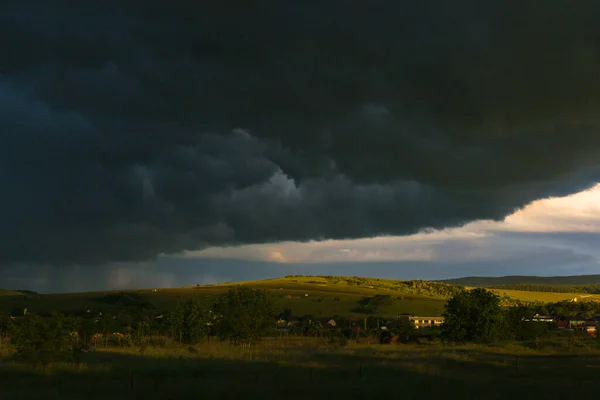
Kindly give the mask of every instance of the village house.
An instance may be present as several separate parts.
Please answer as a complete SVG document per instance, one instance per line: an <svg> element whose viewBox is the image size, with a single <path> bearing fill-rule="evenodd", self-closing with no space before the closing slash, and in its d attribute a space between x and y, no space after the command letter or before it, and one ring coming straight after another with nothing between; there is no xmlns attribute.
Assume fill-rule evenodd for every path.
<svg viewBox="0 0 600 400"><path fill-rule="evenodd" d="M284 319L278 319L276 322L276 324L278 328L282 328L286 326L287 326L288 323L289 322Z"/></svg>
<svg viewBox="0 0 600 400"><path fill-rule="evenodd" d="M597 326L585 326L584 329L585 332L590 335L597 335L597 330L598 332Z"/></svg>
<svg viewBox="0 0 600 400"><path fill-rule="evenodd" d="M445 318L440 316L434 317L411 316L408 316L409 320L413 321L417 329L421 328L432 327L440 327L444 324Z"/></svg>
<svg viewBox="0 0 600 400"><path fill-rule="evenodd" d="M556 318L552 316L545 316L537 314L535 314L531 319L531 321L536 322L554 322ZM530 320L525 320L528 321Z"/></svg>
<svg viewBox="0 0 600 400"><path fill-rule="evenodd" d="M555 321L558 329L578 329L583 330L586 325L586 319L582 317L556 317Z"/></svg>
<svg viewBox="0 0 600 400"><path fill-rule="evenodd" d="M596 335L598 325L600 324L600 317L587 318L580 316L544 316L536 314L530 318L523 318L522 320L526 322L538 322L555 323L558 330L577 330L584 331L591 335Z"/></svg>

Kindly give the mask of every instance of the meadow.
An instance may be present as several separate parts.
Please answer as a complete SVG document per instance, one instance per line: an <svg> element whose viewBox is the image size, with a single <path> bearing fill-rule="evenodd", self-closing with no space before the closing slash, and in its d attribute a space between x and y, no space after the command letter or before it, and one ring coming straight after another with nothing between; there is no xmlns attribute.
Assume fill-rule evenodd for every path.
<svg viewBox="0 0 600 400"><path fill-rule="evenodd" d="M264 289L274 298L276 307L280 309L289 308L296 316L309 315L316 317L328 317L337 315L345 317L364 317L357 309L357 302L363 297L378 295L389 295L393 298L392 302L381 307L377 315L386 318L394 318L399 314L412 314L424 316L437 316L443 313L447 297L422 289L416 289L402 285L400 281L382 279L364 278L354 281L350 278L339 277L335 279L323 277L288 277L273 279L167 289L148 289L60 294L35 294L12 291L0 291L0 313L5 315L16 309L26 309L30 312L48 314L54 311L67 313L78 312L88 309L94 309L107 313L115 313L123 309L149 304L156 313L166 312L173 309L178 302L190 298L195 298L207 307L211 306L216 296L224 293L233 286L240 285ZM497 294L504 295L513 300L528 302L554 302L583 296L587 299L600 300L600 295L590 295L574 293L539 292L496 289L491 289ZM131 304L106 302L106 296L127 293L135 297Z"/></svg>
<svg viewBox="0 0 600 400"><path fill-rule="evenodd" d="M0 399L179 399L184 398L225 399L229 398L262 399L274 398L303 399L339 398L362 399L401 398L414 399L427 396L474 399L537 398L556 399L593 391L600 368L600 345L587 335L552 335L534 340L506 341L488 345L448 345L433 337L408 344L369 344L364 337L347 341L328 340L326 335L307 337L279 333L279 337L267 337L250 346L235 346L212 337L192 345L181 344L174 336L159 336L158 332L143 340L117 346L106 341L94 342L91 351L80 353L77 363L54 362L44 366L35 366L17 357L13 346L0 336ZM393 301L381 307L376 314L390 319L401 313L439 316L453 287L369 278L339 277L292 277L244 282L239 285L266 290L273 298L278 309L291 308L295 316L365 316L356 308L359 299L380 294L392 296ZM94 309L109 313L129 308L143 308L152 313L169 312L182 300L193 298L210 308L216 298L239 283L229 283L171 289L158 289L62 294L39 294L15 291L0 291L0 313L26 307L29 313L72 312ZM493 290L499 295L530 302L543 302L571 299L578 294L505 290Z"/></svg>
<svg viewBox="0 0 600 400"><path fill-rule="evenodd" d="M271 338L251 347L238 347L215 341L190 347L173 345L166 348L101 348L84 355L80 364L55 364L38 368L12 362L5 346L0 362L1 399L179 399L183 398L224 399L230 398L261 399L273 398L302 399L338 398L361 399L441 397L473 399L540 398L548 399L571 398L573 393L595 392L597 376L600 371L600 352L591 347L587 349L558 350L554 348L535 350L511 343L494 346L445 346L441 344L417 345L368 345L351 343L347 347L331 346L319 338Z"/></svg>
<svg viewBox="0 0 600 400"><path fill-rule="evenodd" d="M542 292L518 290L498 289L493 289L492 287L491 291L501 296L507 296L512 299L520 300L526 302L556 302L568 300L578 299L578 301L582 299L600 301L600 295L593 295L582 293L571 293L549 292Z"/></svg>
<svg viewBox="0 0 600 400"><path fill-rule="evenodd" d="M104 312L116 312L128 305L116 304L108 304L103 301L103 297L111 294L128 293L136 296L138 303L149 302L157 312L172 310L178 302L192 297L208 307L211 306L216 296L224 293L233 286L240 285L267 290L274 298L276 307L282 309L287 308L292 309L295 315L331 316L336 315L347 317L363 316L355 310L360 298L382 294L400 297L391 304L383 306L378 314L387 318L394 318L401 313L411 313L421 315L440 315L443 311L445 299L424 294L418 294L392 289L391 283L396 281L379 280L374 281L375 285L348 284L344 281L333 283L319 277L294 277L255 281L166 289L149 289L59 294L40 294L34 295L11 292L11 295L0 296L0 313L7 313L16 308L36 313L49 313L56 311L68 313L91 309L100 310Z"/></svg>

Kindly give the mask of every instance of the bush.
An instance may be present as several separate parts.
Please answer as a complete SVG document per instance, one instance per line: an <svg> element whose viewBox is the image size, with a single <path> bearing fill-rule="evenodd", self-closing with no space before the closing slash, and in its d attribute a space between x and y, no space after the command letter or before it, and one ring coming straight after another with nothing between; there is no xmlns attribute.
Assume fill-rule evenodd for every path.
<svg viewBox="0 0 600 400"><path fill-rule="evenodd" d="M148 342L149 346L157 348L164 348L166 345L166 339L163 337L159 337L157 338L150 338Z"/></svg>
<svg viewBox="0 0 600 400"><path fill-rule="evenodd" d="M52 362L65 361L74 361L75 354L72 345L71 333L74 329L74 325L73 321L60 314L56 314L49 318L44 318L34 314L29 314L16 324L11 324L10 328L11 336L11 342L15 347L18 356L23 359L34 364L40 364L44 365Z"/></svg>
<svg viewBox="0 0 600 400"><path fill-rule="evenodd" d="M366 314L373 314L379 310L382 306L391 304L392 302L391 296L387 295L376 295L372 297L365 297L361 298L358 302L359 307L355 310Z"/></svg>
<svg viewBox="0 0 600 400"><path fill-rule="evenodd" d="M274 330L274 322L276 315L273 308L273 301L264 290L247 288L249 287L238 286L219 296L214 307L214 313L218 321L218 333L221 339L228 339L233 344L249 345L255 342L257 339L270 333Z"/></svg>
<svg viewBox="0 0 600 400"><path fill-rule="evenodd" d="M416 332L416 328L414 322L405 316L402 316L392 323L388 325L388 329L395 334L399 336L400 340L405 342L408 341L411 336Z"/></svg>
<svg viewBox="0 0 600 400"><path fill-rule="evenodd" d="M183 343L192 344L208 335L208 324L210 320L209 313L204 311L199 302L193 298L179 304L171 317L171 326L173 330L178 336Z"/></svg>
<svg viewBox="0 0 600 400"><path fill-rule="evenodd" d="M329 333L327 340L327 344L334 346L337 346L344 347L348 345L348 338L344 336L344 334L339 330L334 330L330 332Z"/></svg>
<svg viewBox="0 0 600 400"><path fill-rule="evenodd" d="M441 340L442 336L442 330L438 327L426 327L414 331L410 336L414 338L426 339L427 341Z"/></svg>
<svg viewBox="0 0 600 400"><path fill-rule="evenodd" d="M528 340L524 342L525 347L533 349L539 350L547 348L560 349L568 349L568 342L555 339L547 339L541 340Z"/></svg>
<svg viewBox="0 0 600 400"><path fill-rule="evenodd" d="M515 338L518 340L523 340L525 341L530 340L534 340L538 338L543 338L547 337L550 333L550 324L543 322L521 322L518 326L517 334Z"/></svg>
<svg viewBox="0 0 600 400"><path fill-rule="evenodd" d="M474 342L489 343L494 340L506 337L508 330L504 313L500 305L500 298L491 292L481 288L479 288L457 294L447 302L445 314L445 322L443 326L443 339L454 342Z"/></svg>

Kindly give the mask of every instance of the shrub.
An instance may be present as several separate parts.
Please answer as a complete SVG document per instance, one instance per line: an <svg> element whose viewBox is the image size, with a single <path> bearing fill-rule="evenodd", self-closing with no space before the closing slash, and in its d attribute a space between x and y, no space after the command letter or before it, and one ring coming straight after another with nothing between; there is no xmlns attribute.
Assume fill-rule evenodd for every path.
<svg viewBox="0 0 600 400"><path fill-rule="evenodd" d="M455 342L467 342L467 341L488 343L499 338L506 337L507 333L506 319L503 311L500 305L500 298L491 292L481 288L463 292L456 295L446 303L445 319L445 323L443 327L443 335L444 339Z"/></svg>
<svg viewBox="0 0 600 400"><path fill-rule="evenodd" d="M348 345L348 338L344 336L342 332L338 330L334 330L330 332L327 338L327 344L334 346L338 346L343 347Z"/></svg>
<svg viewBox="0 0 600 400"><path fill-rule="evenodd" d="M395 334L398 335L401 341L408 341L411 336L416 332L416 328L414 322L405 316L401 316L395 321L388 325L388 329Z"/></svg>
<svg viewBox="0 0 600 400"><path fill-rule="evenodd" d="M29 314L16 324L11 324L10 328L11 336L11 341L15 348L19 357L34 364L46 364L59 361L74 361L74 355L71 334L74 328L73 321L60 314L56 314L49 318L44 318L34 314Z"/></svg>
<svg viewBox="0 0 600 400"><path fill-rule="evenodd" d="M358 307L357 311L367 314L373 314L377 312L382 306L391 304L392 302L391 296L387 295L376 295L372 297L365 297L361 298L358 302Z"/></svg>
<svg viewBox="0 0 600 400"><path fill-rule="evenodd" d="M181 303L180 303L175 311L171 316L171 325L173 330L178 336L181 341L188 344L191 344L208 335L208 324L210 320L209 313L205 312L198 301L194 299L190 299Z"/></svg>
<svg viewBox="0 0 600 400"><path fill-rule="evenodd" d="M221 339L227 339L233 344L238 344L249 345L255 342L259 338L268 334L274 329L274 322L276 314L273 308L273 301L264 290L250 288L241 286L237 286L226 293L218 297L213 311L218 319L218 333Z"/></svg>

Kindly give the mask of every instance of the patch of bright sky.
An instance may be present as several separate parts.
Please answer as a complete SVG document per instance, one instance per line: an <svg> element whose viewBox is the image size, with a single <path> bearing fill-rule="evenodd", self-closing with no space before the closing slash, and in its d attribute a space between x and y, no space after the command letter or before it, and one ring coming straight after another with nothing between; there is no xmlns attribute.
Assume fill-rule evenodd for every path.
<svg viewBox="0 0 600 400"><path fill-rule="evenodd" d="M450 258L467 261L497 258L512 251L521 251L529 244L523 242L522 238L511 238L510 233L589 233L600 233L600 183L591 189L565 197L544 199L536 201L508 216L502 222L488 221L476 221L458 228L430 231L408 236L392 237L381 237L351 240L331 240L305 243L289 242L208 249L186 253L183 257L190 258L203 257L255 260L285 263L314 263L366 261L433 261ZM538 247L547 245L533 238L531 243ZM561 247L554 241L546 246Z"/></svg>

